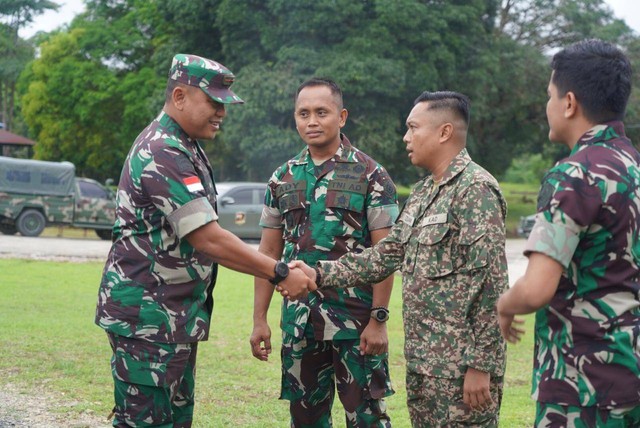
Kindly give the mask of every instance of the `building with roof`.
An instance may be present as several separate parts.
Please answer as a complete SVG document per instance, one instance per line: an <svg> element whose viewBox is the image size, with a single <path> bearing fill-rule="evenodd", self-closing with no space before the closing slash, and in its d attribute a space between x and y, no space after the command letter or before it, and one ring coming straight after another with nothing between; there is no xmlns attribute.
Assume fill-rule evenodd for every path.
<svg viewBox="0 0 640 428"><path fill-rule="evenodd" d="M33 154L33 148L36 142L25 137L15 134L4 129L0 129L0 155L10 157L32 158Z"/></svg>

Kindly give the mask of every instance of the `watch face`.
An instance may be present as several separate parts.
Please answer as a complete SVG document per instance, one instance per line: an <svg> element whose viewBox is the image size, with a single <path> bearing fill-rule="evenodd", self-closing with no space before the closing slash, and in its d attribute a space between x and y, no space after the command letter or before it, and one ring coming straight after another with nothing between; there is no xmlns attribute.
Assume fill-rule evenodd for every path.
<svg viewBox="0 0 640 428"><path fill-rule="evenodd" d="M287 276L289 272L289 268L287 264L283 262L280 262L276 264L275 269L275 273L280 277L285 277Z"/></svg>
<svg viewBox="0 0 640 428"><path fill-rule="evenodd" d="M382 322L387 321L388 319L388 312L382 309L380 309L376 311L374 316L377 321Z"/></svg>

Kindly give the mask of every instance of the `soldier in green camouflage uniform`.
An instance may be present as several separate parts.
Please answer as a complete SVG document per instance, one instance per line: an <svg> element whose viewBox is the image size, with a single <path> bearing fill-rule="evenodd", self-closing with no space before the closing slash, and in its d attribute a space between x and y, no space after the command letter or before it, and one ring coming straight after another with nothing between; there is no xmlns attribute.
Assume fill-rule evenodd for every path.
<svg viewBox="0 0 640 428"><path fill-rule="evenodd" d="M348 252L359 252L384 237L397 217L398 211L395 187L387 172L371 158L353 146L339 130L346 122L347 112L343 107L341 90L332 80L315 78L303 83L296 94L295 116L298 132L307 145L305 149L275 171L269 182L261 223L264 228L260 248L273 258L283 256L285 261L300 259L310 264L320 260L332 260ZM281 327L283 331L281 398L290 400L291 427L331 427L331 409L336 387L346 413L347 427L388 427L390 423L383 398L393 393L389 380L386 327L383 320L371 319L370 313L387 313L393 278L378 278L382 283L373 287L371 283L354 291L332 290L309 294L308 298L295 301L283 300ZM253 355L262 360L266 360L271 347L266 315L274 287L256 278L256 301L254 313L254 330L251 340Z"/></svg>
<svg viewBox="0 0 640 428"><path fill-rule="evenodd" d="M212 294L218 262L233 269L265 278L272 278L279 263L249 247L217 223L215 184L211 167L197 139L214 139L226 114L225 104L242 102L229 88L235 77L222 64L192 55L179 54L173 58L163 111L136 139L126 159L118 189L113 241L104 269L99 291L95 322L107 332L113 352L111 364L115 387L114 427L153 426L190 427L192 422L197 342L207 340L213 304ZM289 281L303 287L306 279L303 273L292 272L288 279L279 284L289 288Z"/></svg>
<svg viewBox="0 0 640 428"><path fill-rule="evenodd" d="M467 97L454 92L425 92L417 100L407 120L408 130L404 138L411 162L430 171L431 175L414 187L396 224L384 240L359 254L347 254L335 262L319 262L313 271L298 263L324 292L329 287L357 286L383 278L400 269L403 279L403 307L407 377L407 401L413 427L497 426L501 399L505 364L505 345L501 337L494 308L498 297L508 284L505 250L505 227L506 205L496 181L489 173L471 160L465 148L469 117Z"/></svg>
<svg viewBox="0 0 640 428"><path fill-rule="evenodd" d="M513 324L515 314L536 312L534 362L532 395L537 402L536 427L640 427L640 155L626 136L622 122L631 90L631 66L624 54L613 45L597 40L586 40L557 53L552 60L552 73L548 88L547 116L550 128L549 139L567 145L571 150L570 155L556 164L544 177L539 195L536 222L524 249L529 261L526 272L499 301L498 309L502 333L508 341L517 342L524 330Z"/></svg>

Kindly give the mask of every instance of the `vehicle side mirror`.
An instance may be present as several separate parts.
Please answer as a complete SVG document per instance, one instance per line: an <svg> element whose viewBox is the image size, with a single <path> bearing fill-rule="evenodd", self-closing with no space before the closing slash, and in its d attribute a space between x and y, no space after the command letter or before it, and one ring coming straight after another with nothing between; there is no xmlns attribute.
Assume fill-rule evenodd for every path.
<svg viewBox="0 0 640 428"><path fill-rule="evenodd" d="M235 199L229 196L225 196L220 199L220 204L223 206L227 205L231 205L235 204Z"/></svg>

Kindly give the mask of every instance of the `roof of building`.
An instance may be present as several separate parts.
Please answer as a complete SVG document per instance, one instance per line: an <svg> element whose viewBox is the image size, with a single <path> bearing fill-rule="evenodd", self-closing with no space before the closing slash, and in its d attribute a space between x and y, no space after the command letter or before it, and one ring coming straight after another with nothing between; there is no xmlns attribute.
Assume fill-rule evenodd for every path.
<svg viewBox="0 0 640 428"><path fill-rule="evenodd" d="M36 144L36 142L25 137L15 134L3 129L0 129L0 145L17 145L32 146Z"/></svg>

